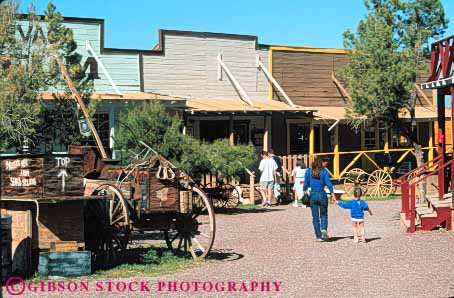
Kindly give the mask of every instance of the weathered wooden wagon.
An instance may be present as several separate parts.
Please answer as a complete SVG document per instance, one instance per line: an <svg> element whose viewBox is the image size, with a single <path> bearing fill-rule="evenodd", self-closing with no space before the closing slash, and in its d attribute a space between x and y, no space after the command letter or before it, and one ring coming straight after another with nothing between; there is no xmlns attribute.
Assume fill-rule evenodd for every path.
<svg viewBox="0 0 454 298"><path fill-rule="evenodd" d="M78 146L69 148L69 153L45 155L41 154L28 154L0 156L0 198L0 210L13 216L13 247L15 272L27 275L32 272L32 252L82 250L92 251L95 263L99 266L105 266L113 263L119 252L127 248L132 231L159 231L169 248L177 253L181 252L189 254L195 259L205 258L213 245L215 233L215 221L213 207L206 195L184 174L171 166L167 160L159 155L143 156L143 159L136 159L127 167L119 166L117 161L102 158L96 147Z"/></svg>
<svg viewBox="0 0 454 298"><path fill-rule="evenodd" d="M113 252L126 248L131 231L162 231L166 243L171 250L189 252L193 258L205 258L210 250L214 241L215 231L215 223L214 210L210 201L205 194L194 184L190 178L174 167L163 157L157 154L150 155L149 152L135 159L126 167L118 165L116 161L102 159L95 147L78 146L69 148L70 154L82 154L84 158L84 175L85 179L84 195L88 197L104 196L107 200L91 200L86 202L85 209L85 219L90 228L85 231L86 248L95 251L109 251Z"/></svg>

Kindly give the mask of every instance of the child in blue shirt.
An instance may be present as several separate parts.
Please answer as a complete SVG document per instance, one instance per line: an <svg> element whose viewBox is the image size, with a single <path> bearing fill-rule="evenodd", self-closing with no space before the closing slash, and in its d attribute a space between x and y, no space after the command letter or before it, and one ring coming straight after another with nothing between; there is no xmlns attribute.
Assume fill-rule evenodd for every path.
<svg viewBox="0 0 454 298"><path fill-rule="evenodd" d="M353 242L358 243L358 227L359 225L361 240L362 242L366 242L365 234L364 215L364 211L367 210L371 216L372 212L368 205L365 201L361 199L362 194L362 190L359 188L355 188L354 193L355 199L345 202L338 202L337 205L345 209L350 209L352 223L354 238Z"/></svg>

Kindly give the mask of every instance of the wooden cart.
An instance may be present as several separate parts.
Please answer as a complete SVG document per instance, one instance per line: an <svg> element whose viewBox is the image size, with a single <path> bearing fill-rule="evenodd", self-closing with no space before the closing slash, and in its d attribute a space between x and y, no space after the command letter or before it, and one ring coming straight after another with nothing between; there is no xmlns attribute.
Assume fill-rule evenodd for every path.
<svg viewBox="0 0 454 298"><path fill-rule="evenodd" d="M175 252L189 253L194 259L205 258L213 245L215 234L215 219L214 210L211 202L203 191L196 186L189 177L174 167L163 156L146 154L132 160L128 166L119 166L117 161L102 159L95 147L79 146L68 149L71 154L82 154L84 158L84 175L87 179L84 194L88 196L105 196L109 200L99 200L87 202L85 212L86 224L92 227L85 232L87 250L113 252L126 249L132 231L161 231L167 246Z"/></svg>
<svg viewBox="0 0 454 298"><path fill-rule="evenodd" d="M388 197L396 192L399 188L401 184L401 176L410 171L409 169L402 173L399 169L400 163L398 162L393 162L392 158L390 154L382 153L384 154L376 154L375 160L379 168L370 173L367 172L360 168L354 168L347 172L339 178L344 181L344 188L346 193L352 195L355 187L361 188L362 192L372 197ZM416 177L416 174L412 175L409 179Z"/></svg>

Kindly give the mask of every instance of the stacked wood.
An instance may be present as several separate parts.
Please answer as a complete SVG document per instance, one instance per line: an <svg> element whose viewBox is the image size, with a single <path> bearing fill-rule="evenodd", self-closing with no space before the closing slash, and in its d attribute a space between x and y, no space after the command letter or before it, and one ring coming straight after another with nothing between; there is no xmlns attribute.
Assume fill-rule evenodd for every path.
<svg viewBox="0 0 454 298"><path fill-rule="evenodd" d="M43 159L42 155L13 155L15 156L1 157L0 174L1 186L1 190L0 194L3 196L17 196L30 197L41 196L43 192Z"/></svg>

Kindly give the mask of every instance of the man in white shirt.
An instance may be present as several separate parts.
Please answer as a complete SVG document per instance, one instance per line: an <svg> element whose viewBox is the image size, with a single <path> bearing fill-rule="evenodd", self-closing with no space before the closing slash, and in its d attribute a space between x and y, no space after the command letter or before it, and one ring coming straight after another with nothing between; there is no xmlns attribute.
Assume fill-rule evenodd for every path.
<svg viewBox="0 0 454 298"><path fill-rule="evenodd" d="M268 152L262 150L261 155L262 159L259 166L259 169L261 173L260 180L260 187L265 197L263 200L262 206L267 207L271 207L271 200L272 190L277 177L277 171L276 173L278 167L276 163L273 158L269 156Z"/></svg>

